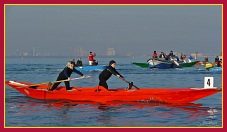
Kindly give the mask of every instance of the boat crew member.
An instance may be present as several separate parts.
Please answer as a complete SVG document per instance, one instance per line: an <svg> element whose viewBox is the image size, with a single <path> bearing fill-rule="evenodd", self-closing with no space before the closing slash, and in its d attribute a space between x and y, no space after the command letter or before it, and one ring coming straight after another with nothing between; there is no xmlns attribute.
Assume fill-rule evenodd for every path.
<svg viewBox="0 0 227 132"><path fill-rule="evenodd" d="M193 57L190 55L188 59L189 62L192 62Z"/></svg>
<svg viewBox="0 0 227 132"><path fill-rule="evenodd" d="M99 86L102 86L108 90L108 86L106 81L113 75L111 74L113 74L119 78L125 79L124 78L124 77L116 71L115 66L116 68L116 62L113 60L112 59L109 63L109 66L105 69L99 74Z"/></svg>
<svg viewBox="0 0 227 132"><path fill-rule="evenodd" d="M222 67L222 59L220 59L219 61L218 59L217 66L218 67Z"/></svg>
<svg viewBox="0 0 227 132"><path fill-rule="evenodd" d="M187 56L182 54L181 52L181 58L180 56L182 62L183 61L185 64L186 62L186 60Z"/></svg>
<svg viewBox="0 0 227 132"><path fill-rule="evenodd" d="M94 58L96 55L95 53L90 52L88 57L89 63L89 65L97 65L98 64Z"/></svg>
<svg viewBox="0 0 227 132"><path fill-rule="evenodd" d="M218 65L219 61L219 57L217 55L215 58L215 64Z"/></svg>
<svg viewBox="0 0 227 132"><path fill-rule="evenodd" d="M152 56L152 58L158 58L158 55L155 50Z"/></svg>
<svg viewBox="0 0 227 132"><path fill-rule="evenodd" d="M70 82L69 84L71 74L73 73L71 72L76 72L78 74L83 77L85 77L82 73L74 68L75 66L75 62L71 61L69 61L66 66L59 74L59 76L58 76L56 81L64 80L68 79L69 81L65 81L64 81L66 88L66 90L71 90L70 86ZM56 84L55 82L51 89L48 90L51 91L52 91L57 88L57 86L62 82L57 82Z"/></svg>
<svg viewBox="0 0 227 132"><path fill-rule="evenodd" d="M166 54L165 56L164 52L161 52L160 56L159 54L159 59L164 60L166 58Z"/></svg>
<svg viewBox="0 0 227 132"><path fill-rule="evenodd" d="M215 58L215 62L218 62L219 61L219 57L217 55Z"/></svg>
<svg viewBox="0 0 227 132"><path fill-rule="evenodd" d="M203 63L205 65L207 65L205 64L209 62L208 57L209 56L205 56Z"/></svg>
<svg viewBox="0 0 227 132"><path fill-rule="evenodd" d="M169 61L170 60L172 60L170 59L174 56L173 51L170 51L170 52L167 57Z"/></svg>
<svg viewBox="0 0 227 132"><path fill-rule="evenodd" d="M80 57L77 61L76 66L82 66L83 64L82 63L82 59Z"/></svg>
<svg viewBox="0 0 227 132"><path fill-rule="evenodd" d="M169 55L167 56L174 56L173 51L170 51Z"/></svg>

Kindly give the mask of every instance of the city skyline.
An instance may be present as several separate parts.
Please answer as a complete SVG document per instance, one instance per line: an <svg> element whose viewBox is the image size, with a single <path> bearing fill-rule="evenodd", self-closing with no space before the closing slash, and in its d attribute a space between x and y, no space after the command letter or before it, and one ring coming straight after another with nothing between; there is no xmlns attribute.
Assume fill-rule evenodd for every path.
<svg viewBox="0 0 227 132"><path fill-rule="evenodd" d="M158 52L162 51L167 52L171 51L186 53L193 53L197 52L208 55L209 54L213 55L222 53L222 5L198 6L140 6L60 6L62 5L56 6L28 6L8 5L6 8L6 56L14 56L20 52L24 53L29 52L29 54L34 47L41 55L52 56L70 56L75 55L75 51L77 51L81 48L87 51L93 51L100 55L104 55L107 48L114 48L116 51L115 55L138 56L152 54L154 50Z"/></svg>
<svg viewBox="0 0 227 132"><path fill-rule="evenodd" d="M8 55L5 57L11 57L9 56L16 57L49 57L59 57L55 55L51 55L47 53L41 53L34 48L33 47L30 51L26 52L21 51L21 52L17 50L16 54L12 55ZM96 54L100 57L111 56L115 57L113 56L120 57L118 56L127 57L148 57L152 55L154 53L152 52L149 54L142 54L135 56L137 55L127 54L120 54L113 48L107 48L105 52L101 53L98 53L92 52ZM81 48L77 50L75 48L74 50L74 54L70 55L66 55L66 56L77 57L87 57L90 51L89 51L85 49ZM197 56L203 57L208 56L222 56L222 52L219 53L221 54L205 54L197 52ZM174 51L176 52L172 52L177 56L180 56L182 54L188 56L195 56L196 52L192 53L185 53ZM164 50L165 55L166 54L169 54L169 52L165 52ZM157 52L158 55L161 53ZM163 51L159 51L162 52L164 52Z"/></svg>

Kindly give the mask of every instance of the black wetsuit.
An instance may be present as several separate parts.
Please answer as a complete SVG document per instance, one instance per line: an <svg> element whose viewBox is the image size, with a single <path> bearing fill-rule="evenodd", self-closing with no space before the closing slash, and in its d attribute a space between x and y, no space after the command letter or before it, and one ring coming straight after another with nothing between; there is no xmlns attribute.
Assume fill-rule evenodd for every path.
<svg viewBox="0 0 227 132"><path fill-rule="evenodd" d="M56 81L62 80L66 80L67 79L71 76L72 72L75 72L80 75L83 76L83 74L79 71L74 68L75 69L71 69L67 67L65 67L59 74L59 76L58 76ZM70 90L71 88L70 89L70 85L69 81L64 81L66 88L66 90ZM51 91L52 91L57 88L57 86L62 82L57 82L59 83L54 83L54 84L51 89Z"/></svg>
<svg viewBox="0 0 227 132"><path fill-rule="evenodd" d="M124 78L123 77L123 76L118 73L115 68L111 67L113 66L109 66L99 74L99 86L103 86L104 88L108 89L108 86L106 81L112 76L113 73L116 77L116 75L120 75L120 77Z"/></svg>

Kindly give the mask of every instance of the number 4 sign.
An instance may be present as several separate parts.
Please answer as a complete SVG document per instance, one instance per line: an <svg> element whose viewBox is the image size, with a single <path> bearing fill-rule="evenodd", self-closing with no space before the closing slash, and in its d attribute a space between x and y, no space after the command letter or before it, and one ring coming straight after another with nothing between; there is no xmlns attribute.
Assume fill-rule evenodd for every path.
<svg viewBox="0 0 227 132"><path fill-rule="evenodd" d="M204 88L213 88L213 85L214 81L213 77L204 77Z"/></svg>

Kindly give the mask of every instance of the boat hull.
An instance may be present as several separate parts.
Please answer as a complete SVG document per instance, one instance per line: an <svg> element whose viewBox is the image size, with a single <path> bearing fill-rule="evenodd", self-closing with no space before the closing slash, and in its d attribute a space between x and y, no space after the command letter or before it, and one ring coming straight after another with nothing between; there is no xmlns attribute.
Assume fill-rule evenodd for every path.
<svg viewBox="0 0 227 132"><path fill-rule="evenodd" d="M201 61L192 61L194 62L181 63L178 64L182 67L191 67L195 65L199 62Z"/></svg>
<svg viewBox="0 0 227 132"><path fill-rule="evenodd" d="M134 62L131 64L134 64L143 68L149 68L149 64L148 63L144 63L140 62L142 63L138 62Z"/></svg>
<svg viewBox="0 0 227 132"><path fill-rule="evenodd" d="M195 65L199 62L201 61L196 61L194 62L189 62L185 63L181 62L178 62L181 68L182 67L191 67ZM134 64L143 68L149 68L149 65L148 63L138 62L134 62L131 64ZM165 63L164 65L163 63L164 66L160 65L159 67L163 68L167 67L165 68L172 68L173 65L170 64L169 66L165 66ZM151 65L150 66L151 67L155 67L153 65L153 61Z"/></svg>
<svg viewBox="0 0 227 132"><path fill-rule="evenodd" d="M48 100L66 100L81 101L85 101L102 102L100 103L106 102L119 101L123 102L138 101L145 101L169 103L179 104L190 103L200 99L214 94L221 91L221 88L145 88L135 89L133 88L129 90L122 88L107 90L101 86L97 86L93 88L77 87L73 87L71 91L66 91L65 87L58 87L56 90L52 91L48 91L47 89L47 85L42 84L35 87L30 88L29 86L33 85L34 84L23 82L11 81L7 81L6 84L13 88L17 90L21 93L27 96L35 99Z"/></svg>
<svg viewBox="0 0 227 132"><path fill-rule="evenodd" d="M213 72L222 72L222 67L213 67L208 69L210 70L208 71Z"/></svg>
<svg viewBox="0 0 227 132"><path fill-rule="evenodd" d="M175 64L171 61L163 60L153 59L149 59L148 62L150 68L157 68L162 69L175 68Z"/></svg>

